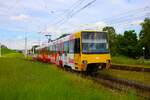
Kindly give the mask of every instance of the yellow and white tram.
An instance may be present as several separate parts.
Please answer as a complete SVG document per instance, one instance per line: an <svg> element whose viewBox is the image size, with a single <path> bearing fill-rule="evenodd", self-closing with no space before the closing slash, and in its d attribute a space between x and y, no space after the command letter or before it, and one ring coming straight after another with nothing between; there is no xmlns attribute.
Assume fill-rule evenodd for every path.
<svg viewBox="0 0 150 100"><path fill-rule="evenodd" d="M38 54L37 59L39 59L43 61L48 62L54 63L60 66L65 67L71 68L72 70L81 71L97 71L98 69L107 68L110 66L111 59L109 49L108 36L107 32L103 32L94 30L82 30L84 31L76 32L74 33L61 38L53 41L49 43L49 44L42 47L37 48Z"/></svg>

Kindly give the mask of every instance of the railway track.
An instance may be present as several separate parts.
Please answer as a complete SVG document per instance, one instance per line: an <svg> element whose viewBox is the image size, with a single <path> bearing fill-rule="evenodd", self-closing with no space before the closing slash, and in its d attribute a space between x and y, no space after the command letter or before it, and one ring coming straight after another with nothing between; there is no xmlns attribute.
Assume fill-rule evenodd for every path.
<svg viewBox="0 0 150 100"><path fill-rule="evenodd" d="M122 65L112 64L110 68L112 69L123 70L133 71L142 72L150 72L150 68L139 67L133 66Z"/></svg>
<svg viewBox="0 0 150 100"><path fill-rule="evenodd" d="M121 78L117 78L107 75L102 74L98 74L95 78L106 80L110 80L109 81L117 83L128 86L133 87L140 90L150 92L150 84L149 86L142 83L137 82L132 80L123 79Z"/></svg>
<svg viewBox="0 0 150 100"><path fill-rule="evenodd" d="M150 100L150 84L149 86L142 83L137 82L132 80L122 79L123 78L118 78L103 74L99 73L95 76L90 76L92 80L112 89L115 89L121 91L128 91L125 89L130 88L131 88L137 91L137 93L138 91L137 96L144 98L146 100Z"/></svg>

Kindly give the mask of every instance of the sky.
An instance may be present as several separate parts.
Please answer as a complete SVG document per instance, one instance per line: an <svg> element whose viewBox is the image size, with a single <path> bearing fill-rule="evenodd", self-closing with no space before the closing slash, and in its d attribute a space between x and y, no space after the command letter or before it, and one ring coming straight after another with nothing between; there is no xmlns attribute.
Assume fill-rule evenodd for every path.
<svg viewBox="0 0 150 100"><path fill-rule="evenodd" d="M149 16L150 12L150 0L0 0L0 43L1 43L12 49L20 49L20 50L24 49L24 46L25 36L27 36L28 42L28 48L29 50L32 46L32 45L44 43L47 41L45 34L49 34L52 35L52 39L54 39L65 33L71 33L75 31L78 31L82 29L101 29L105 26L113 26L118 34L122 34L125 30L129 30L134 29L138 33L140 32L141 28L140 23L144 20L145 16Z"/></svg>

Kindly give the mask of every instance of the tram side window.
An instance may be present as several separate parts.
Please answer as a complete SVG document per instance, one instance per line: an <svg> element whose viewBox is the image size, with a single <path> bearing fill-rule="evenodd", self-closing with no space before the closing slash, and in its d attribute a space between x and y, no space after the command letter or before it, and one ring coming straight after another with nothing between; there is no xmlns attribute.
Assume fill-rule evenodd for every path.
<svg viewBox="0 0 150 100"><path fill-rule="evenodd" d="M69 53L69 43L70 42L66 41L64 43L64 51L65 53Z"/></svg>
<svg viewBox="0 0 150 100"><path fill-rule="evenodd" d="M59 44L56 44L56 52L60 51L59 50Z"/></svg>
<svg viewBox="0 0 150 100"><path fill-rule="evenodd" d="M62 44L61 42L60 47L60 53L62 53L62 48L63 50Z"/></svg>
<svg viewBox="0 0 150 100"><path fill-rule="evenodd" d="M52 44L52 52L54 52L54 46Z"/></svg>
<svg viewBox="0 0 150 100"><path fill-rule="evenodd" d="M75 39L74 52L76 53L80 53L80 38L76 38L78 39Z"/></svg>
<svg viewBox="0 0 150 100"><path fill-rule="evenodd" d="M50 45L49 50L52 51L52 46L51 47Z"/></svg>
<svg viewBox="0 0 150 100"><path fill-rule="evenodd" d="M56 54L57 49L55 44L54 47L54 51Z"/></svg>
<svg viewBox="0 0 150 100"><path fill-rule="evenodd" d="M74 40L70 40L69 43L69 53L74 53L74 45L75 41Z"/></svg>
<svg viewBox="0 0 150 100"><path fill-rule="evenodd" d="M56 50L56 46L54 45L53 45L53 50L54 54Z"/></svg>
<svg viewBox="0 0 150 100"><path fill-rule="evenodd" d="M58 44L57 47L57 51L60 52L60 44Z"/></svg>
<svg viewBox="0 0 150 100"><path fill-rule="evenodd" d="M51 51L51 46L48 46L48 52L50 55Z"/></svg>
<svg viewBox="0 0 150 100"><path fill-rule="evenodd" d="M61 51L62 48L60 43L59 46L59 51L61 54L62 49Z"/></svg>

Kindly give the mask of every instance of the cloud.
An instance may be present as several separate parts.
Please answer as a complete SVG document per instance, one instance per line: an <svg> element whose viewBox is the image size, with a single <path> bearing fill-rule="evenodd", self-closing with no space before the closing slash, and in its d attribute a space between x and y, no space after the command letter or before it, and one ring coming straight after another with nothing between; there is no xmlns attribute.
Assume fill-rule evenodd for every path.
<svg viewBox="0 0 150 100"><path fill-rule="evenodd" d="M131 22L131 25L139 25L144 21L142 20L138 20Z"/></svg>
<svg viewBox="0 0 150 100"><path fill-rule="evenodd" d="M17 16L11 16L10 19L16 21L22 21L27 19L30 18L28 15L21 14Z"/></svg>
<svg viewBox="0 0 150 100"><path fill-rule="evenodd" d="M96 29L101 30L102 30L102 27L103 29L106 25L107 27L107 23L106 23L102 21L97 21L99 22L87 24L84 24L80 25L75 27L77 27L76 30L77 31L82 30L89 29L98 30Z"/></svg>
<svg viewBox="0 0 150 100"><path fill-rule="evenodd" d="M46 29L46 33L47 32L55 33L58 34L62 32L57 28L50 26Z"/></svg>
<svg viewBox="0 0 150 100"><path fill-rule="evenodd" d="M100 28L104 28L103 27L107 26L107 23L106 23L102 21L95 23L95 27L96 26Z"/></svg>

